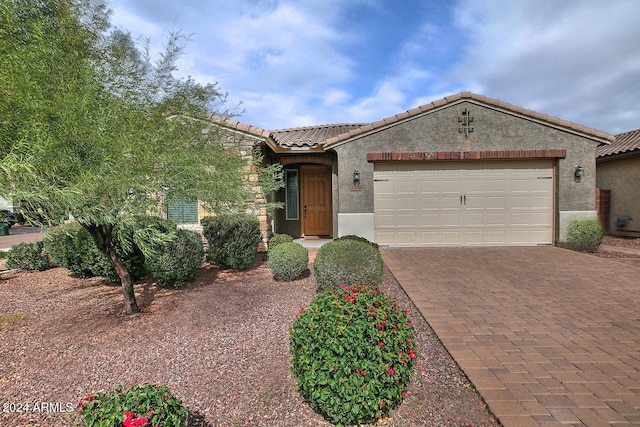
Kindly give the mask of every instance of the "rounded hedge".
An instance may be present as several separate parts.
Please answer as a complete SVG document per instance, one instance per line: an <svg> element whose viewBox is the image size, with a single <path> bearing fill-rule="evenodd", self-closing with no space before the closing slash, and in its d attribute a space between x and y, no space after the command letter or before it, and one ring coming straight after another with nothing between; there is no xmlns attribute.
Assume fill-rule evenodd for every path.
<svg viewBox="0 0 640 427"><path fill-rule="evenodd" d="M276 247L281 244L285 243L289 243L293 242L293 238L291 235L285 234L277 234L277 233L272 235L269 239L268 244L269 248L269 252Z"/></svg>
<svg viewBox="0 0 640 427"><path fill-rule="evenodd" d="M359 285L351 286L342 285L339 289L332 288L317 294L310 307L299 314L290 331L290 348L292 356L292 370L297 379L300 393L310 404L313 409L333 422L347 425L370 423L389 416L392 409L402 402L414 371L417 355L414 329L406 311L378 289Z"/></svg>
<svg viewBox="0 0 640 427"><path fill-rule="evenodd" d="M594 218L588 219L576 219L569 222L567 229L567 239L568 247L573 250L587 252L597 252L600 245L604 237L604 231L598 219Z"/></svg>
<svg viewBox="0 0 640 427"><path fill-rule="evenodd" d="M384 264L378 248L369 242L356 239L339 239L322 245L318 251L313 265L318 291L324 290L332 286L337 287L344 284L377 286L382 282L384 273Z"/></svg>
<svg viewBox="0 0 640 427"><path fill-rule="evenodd" d="M257 217L247 214L226 214L210 217L206 217L202 219L203 232L209 244L208 259L216 264L226 268L239 269L246 269L251 266L256 257L258 244L261 240L260 225Z"/></svg>
<svg viewBox="0 0 640 427"><path fill-rule="evenodd" d="M271 248L269 252L269 265L276 280L291 281L298 278L308 269L309 261L308 250L299 243L290 242L278 244L275 248Z"/></svg>
<svg viewBox="0 0 640 427"><path fill-rule="evenodd" d="M204 252L201 235L194 231L177 229L171 241L167 242L156 254L147 257L145 262L148 270L160 286L169 287L179 288L195 279L202 268L202 264L204 257Z"/></svg>
<svg viewBox="0 0 640 427"><path fill-rule="evenodd" d="M43 271L49 268L49 257L45 251L43 242L39 241L40 242L28 243L20 243L12 246L7 255L6 267L10 269L18 269L30 271Z"/></svg>

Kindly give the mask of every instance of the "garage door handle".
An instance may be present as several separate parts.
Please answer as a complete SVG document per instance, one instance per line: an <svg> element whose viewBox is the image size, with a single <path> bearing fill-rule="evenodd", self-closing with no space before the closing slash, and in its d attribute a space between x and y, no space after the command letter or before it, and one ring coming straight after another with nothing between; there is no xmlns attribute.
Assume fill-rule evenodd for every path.
<svg viewBox="0 0 640 427"><path fill-rule="evenodd" d="M460 195L460 205L466 205L466 195Z"/></svg>
<svg viewBox="0 0 640 427"><path fill-rule="evenodd" d="M464 201L464 205L466 205L466 195L463 196Z"/></svg>
<svg viewBox="0 0 640 427"><path fill-rule="evenodd" d="M460 195L460 205L462 205L463 201L463 197L464 196Z"/></svg>
<svg viewBox="0 0 640 427"><path fill-rule="evenodd" d="M307 216L307 205L304 205L304 217L306 220Z"/></svg>

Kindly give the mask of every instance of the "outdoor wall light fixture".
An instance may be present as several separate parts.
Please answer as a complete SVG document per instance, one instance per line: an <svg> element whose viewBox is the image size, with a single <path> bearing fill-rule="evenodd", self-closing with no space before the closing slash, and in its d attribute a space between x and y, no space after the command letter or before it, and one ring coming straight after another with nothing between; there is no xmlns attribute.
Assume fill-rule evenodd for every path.
<svg viewBox="0 0 640 427"><path fill-rule="evenodd" d="M360 185L360 174L358 170L356 169L353 174L353 185L358 186Z"/></svg>
<svg viewBox="0 0 640 427"><path fill-rule="evenodd" d="M574 174L576 178L580 178L584 176L584 169L582 166L578 165L575 166Z"/></svg>

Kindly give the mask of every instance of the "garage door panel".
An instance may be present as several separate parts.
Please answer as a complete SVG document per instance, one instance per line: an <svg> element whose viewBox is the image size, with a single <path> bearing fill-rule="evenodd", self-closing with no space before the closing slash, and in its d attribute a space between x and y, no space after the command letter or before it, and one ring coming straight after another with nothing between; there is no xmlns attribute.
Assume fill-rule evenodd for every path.
<svg viewBox="0 0 640 427"><path fill-rule="evenodd" d="M427 246L470 245L531 245L552 243L554 210L553 201L554 186L553 181L553 161L537 161L498 162L376 163L374 171L374 210L376 242L381 244Z"/></svg>

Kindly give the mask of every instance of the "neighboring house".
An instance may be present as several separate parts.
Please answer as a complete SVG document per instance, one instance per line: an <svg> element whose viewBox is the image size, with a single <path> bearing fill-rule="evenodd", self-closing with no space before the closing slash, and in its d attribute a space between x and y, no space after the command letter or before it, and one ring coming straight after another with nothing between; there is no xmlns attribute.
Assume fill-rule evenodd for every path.
<svg viewBox="0 0 640 427"><path fill-rule="evenodd" d="M600 194L600 220L611 235L640 237L640 129L617 135L614 142L597 148L597 184Z"/></svg>
<svg viewBox="0 0 640 427"><path fill-rule="evenodd" d="M269 131L230 120L220 120L220 124L255 141L262 140L268 160L282 164L285 171L286 186L275 197L286 206L272 217L273 231L300 237L334 237L355 234L388 246L484 246L551 245L565 241L567 222L574 218L595 217L596 146L614 141L609 134L469 92L463 92L370 124L338 124Z"/></svg>

